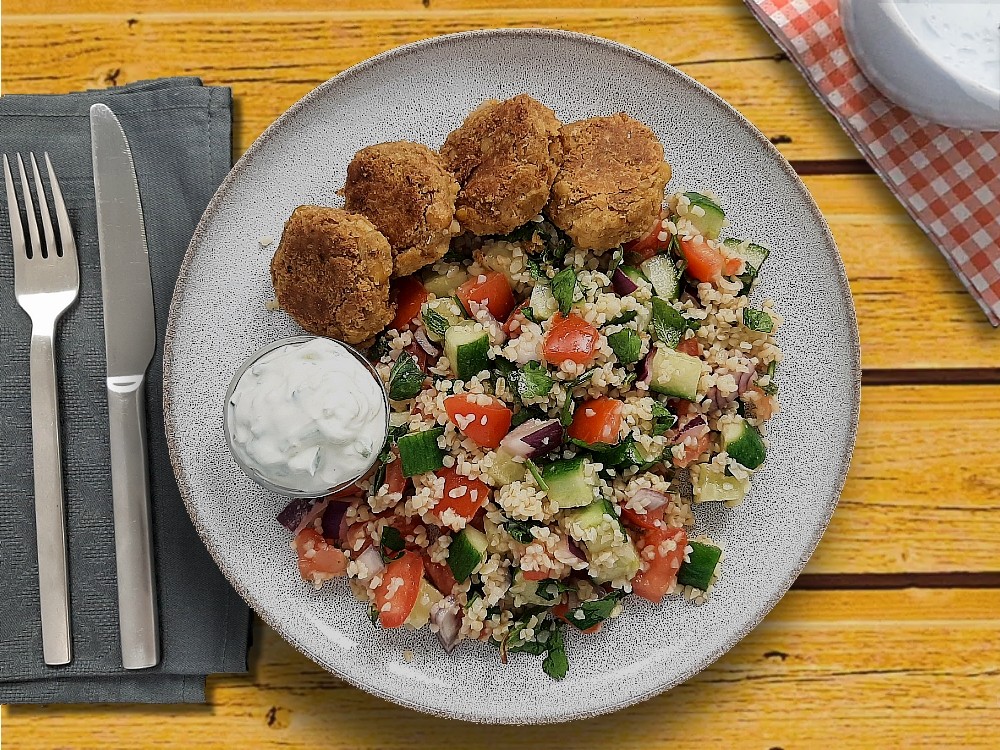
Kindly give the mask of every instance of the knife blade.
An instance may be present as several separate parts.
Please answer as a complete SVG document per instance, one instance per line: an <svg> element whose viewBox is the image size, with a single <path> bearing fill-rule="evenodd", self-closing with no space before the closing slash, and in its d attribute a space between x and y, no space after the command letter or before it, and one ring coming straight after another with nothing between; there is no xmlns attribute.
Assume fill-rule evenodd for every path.
<svg viewBox="0 0 1000 750"><path fill-rule="evenodd" d="M107 388L120 633L123 666L128 670L152 667L159 661L158 618L153 567L152 527L149 497L145 421L145 373L154 353L156 341L152 287L140 193L129 144L117 117L105 104L93 104L90 117L107 364Z"/></svg>

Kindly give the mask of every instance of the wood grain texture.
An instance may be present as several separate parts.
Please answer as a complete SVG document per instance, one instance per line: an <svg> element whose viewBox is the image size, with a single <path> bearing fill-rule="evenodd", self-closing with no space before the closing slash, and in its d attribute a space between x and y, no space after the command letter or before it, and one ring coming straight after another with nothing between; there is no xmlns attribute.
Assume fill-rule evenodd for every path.
<svg viewBox="0 0 1000 750"><path fill-rule="evenodd" d="M776 142L790 159L858 158L857 151L739 0L727 0L694 5L663 2L659 6L535 7L525 2L497 11L482 6L405 10L353 3L338 10L199 13L179 12L130 13L119 10L99 14L21 15L4 6L4 92L66 91L181 73L203 76L206 83L232 85L241 105L237 112L235 148L238 154L282 111L320 82L377 53L411 41L463 30L504 26L546 26L606 36L673 63L727 99Z"/></svg>
<svg viewBox="0 0 1000 750"><path fill-rule="evenodd" d="M212 678L208 707L15 707L4 714L5 740L20 750L67 747L77 750L154 746L165 749L296 748L352 749L561 747L634 749L658 747L817 748L833 740L838 750L879 747L934 748L996 748L998 743L1000 671L995 651L984 647L1000 638L1000 593L995 591L913 590L881 592L791 592L757 630L708 670L673 691L616 714L569 725L533 727L489 727L445 721L397 707L349 687L305 659L266 628L258 626L250 676Z"/></svg>

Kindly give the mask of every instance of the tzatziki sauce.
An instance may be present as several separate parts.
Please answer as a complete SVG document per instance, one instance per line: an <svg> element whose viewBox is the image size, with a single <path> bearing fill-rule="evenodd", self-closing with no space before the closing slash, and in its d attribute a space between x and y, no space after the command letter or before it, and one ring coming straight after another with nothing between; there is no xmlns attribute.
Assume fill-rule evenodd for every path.
<svg viewBox="0 0 1000 750"><path fill-rule="evenodd" d="M345 346L323 337L286 344L260 355L240 376L227 405L226 416L232 451L243 467L279 488L301 494L320 494L361 476L372 466L387 436L387 408L384 390L371 371Z"/></svg>

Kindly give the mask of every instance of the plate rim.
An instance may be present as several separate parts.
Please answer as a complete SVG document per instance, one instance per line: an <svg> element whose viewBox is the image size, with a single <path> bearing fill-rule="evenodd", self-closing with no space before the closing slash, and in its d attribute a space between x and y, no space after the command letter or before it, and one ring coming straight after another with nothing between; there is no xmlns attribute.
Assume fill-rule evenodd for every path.
<svg viewBox="0 0 1000 750"><path fill-rule="evenodd" d="M860 343L856 311L843 259L826 220L804 182L773 143L737 109L705 85L666 62L620 42L590 34L547 28L506 27L489 29L477 29L435 36L389 49L349 67L318 85L290 106L264 130L234 164L206 206L183 257L169 307L163 354L163 414L169 457L182 500L201 541L230 585L249 605L255 614L301 654L347 683L384 700L437 717L491 725L527 725L550 724L586 719L615 712L649 699L684 683L706 669L748 636L787 593L808 562L825 533L842 494L855 450L860 411L861 383ZM837 286L847 303L853 400L850 429L842 469L835 485L835 496L826 506L823 520L814 528L805 550L787 577L778 584L755 616L745 621L736 634L702 656L693 667L618 701L581 710L570 709L539 716L532 714L517 722L461 709L441 709L385 692L376 683L366 684L313 657L292 632L287 632L221 562L219 550L206 534L182 464L174 430L172 379L177 310L182 303L193 260L210 223L229 190L274 134L306 107L341 82L397 56L404 56L426 48L486 37L554 38L592 45L627 56L644 65L679 76L728 111L761 143L807 200L814 221L835 253Z"/></svg>

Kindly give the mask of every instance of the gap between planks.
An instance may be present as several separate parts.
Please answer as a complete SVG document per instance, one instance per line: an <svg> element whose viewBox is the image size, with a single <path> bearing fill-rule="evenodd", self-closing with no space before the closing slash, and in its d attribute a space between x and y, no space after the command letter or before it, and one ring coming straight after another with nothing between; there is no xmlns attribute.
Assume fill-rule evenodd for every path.
<svg viewBox="0 0 1000 750"><path fill-rule="evenodd" d="M944 572L940 573L883 573L845 574L802 574L791 587L796 590L818 591L825 590L872 590L927 589L1000 589L1000 572Z"/></svg>
<svg viewBox="0 0 1000 750"><path fill-rule="evenodd" d="M862 386L941 385L1000 385L1000 364L998 367L919 369L869 369L862 373Z"/></svg>

